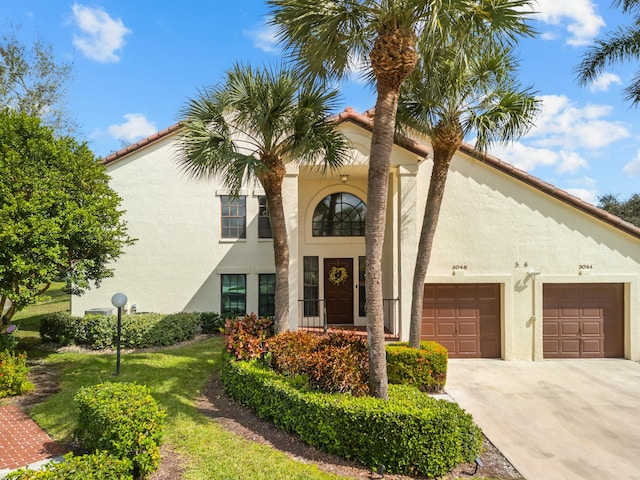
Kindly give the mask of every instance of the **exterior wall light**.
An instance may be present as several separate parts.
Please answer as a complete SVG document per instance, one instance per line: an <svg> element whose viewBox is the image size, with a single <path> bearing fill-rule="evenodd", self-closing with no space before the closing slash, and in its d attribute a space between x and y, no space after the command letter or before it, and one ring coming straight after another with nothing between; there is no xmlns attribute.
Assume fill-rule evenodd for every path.
<svg viewBox="0 0 640 480"><path fill-rule="evenodd" d="M346 184L349 178L349 175L347 174L341 174L340 176L342 184Z"/></svg>

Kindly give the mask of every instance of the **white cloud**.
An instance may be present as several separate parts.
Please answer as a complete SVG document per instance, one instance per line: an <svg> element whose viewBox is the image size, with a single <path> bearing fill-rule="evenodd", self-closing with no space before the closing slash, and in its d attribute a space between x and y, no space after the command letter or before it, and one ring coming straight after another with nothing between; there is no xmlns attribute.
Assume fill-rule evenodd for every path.
<svg viewBox="0 0 640 480"><path fill-rule="evenodd" d="M621 84L621 80L619 76L611 73L605 72L595 79L590 86L590 91L593 92L604 91L608 91L610 86L613 84Z"/></svg>
<svg viewBox="0 0 640 480"><path fill-rule="evenodd" d="M591 204L596 205L598 201L597 197L597 193L593 190L588 189L584 188L567 188L566 191L571 194Z"/></svg>
<svg viewBox="0 0 640 480"><path fill-rule="evenodd" d="M538 7L537 9L538 13L532 17L549 25L566 28L570 35L566 43L573 46L580 46L590 44L593 39L605 25L603 18L597 13L595 3L591 0L537 0ZM553 38L553 33L547 32L543 32L543 38Z"/></svg>
<svg viewBox="0 0 640 480"><path fill-rule="evenodd" d="M637 153L635 158L626 164L623 168L623 172L626 176L631 177L635 177L640 175L640 149Z"/></svg>
<svg viewBox="0 0 640 480"><path fill-rule="evenodd" d="M570 101L565 95L549 95L541 97L542 103L541 112L536 122L536 126L524 137L534 146L548 148L553 147L572 151L583 149L596 149L605 147L613 143L630 136L628 128L621 122L605 120L612 112L612 107L605 105L590 105L582 106Z"/></svg>
<svg viewBox="0 0 640 480"><path fill-rule="evenodd" d="M259 28L252 30L244 30L242 34L253 40L254 47L268 53L277 53L279 50L277 46L276 27L271 25L264 25Z"/></svg>
<svg viewBox="0 0 640 480"><path fill-rule="evenodd" d="M156 126L146 118L143 114L135 113L131 113L123 115L126 121L119 125L110 125L107 130L109 134L118 139L132 142L140 138L146 137L156 132L157 130Z"/></svg>
<svg viewBox="0 0 640 480"><path fill-rule="evenodd" d="M559 173L574 173L581 168L588 168L588 163L582 156L575 152L560 151L560 163L556 170Z"/></svg>
<svg viewBox="0 0 640 480"><path fill-rule="evenodd" d="M630 137L629 129L621 122L607 120L612 112L611 106L594 104L582 105L570 101L568 97L560 95L550 95L541 97L542 102L541 111L533 128L519 141L511 145L497 146L492 150L495 155L521 169L530 172L540 167L553 167L558 175L573 174L589 167L588 160L594 150L602 149L618 141Z"/></svg>
<svg viewBox="0 0 640 480"><path fill-rule="evenodd" d="M491 149L491 153L502 160L511 164L518 168L529 172L540 166L553 166L558 162L559 156L557 152L547 149L538 148L529 146L521 142L517 142L507 145L497 145Z"/></svg>
<svg viewBox="0 0 640 480"><path fill-rule="evenodd" d="M120 56L117 52L121 51L125 44L125 36L131 33L131 30L125 27L121 19L113 19L103 9L90 7L75 3L72 7L74 20L81 33L73 37L73 44L87 57L102 63L114 63L120 61Z"/></svg>

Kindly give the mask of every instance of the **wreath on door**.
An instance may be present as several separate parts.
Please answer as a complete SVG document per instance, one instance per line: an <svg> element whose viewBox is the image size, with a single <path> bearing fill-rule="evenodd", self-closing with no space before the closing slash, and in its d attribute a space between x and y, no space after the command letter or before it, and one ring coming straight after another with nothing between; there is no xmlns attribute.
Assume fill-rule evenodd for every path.
<svg viewBox="0 0 640 480"><path fill-rule="evenodd" d="M330 269L329 274L329 280L332 284L337 286L345 283L348 278L348 273L346 267L339 267L335 266Z"/></svg>

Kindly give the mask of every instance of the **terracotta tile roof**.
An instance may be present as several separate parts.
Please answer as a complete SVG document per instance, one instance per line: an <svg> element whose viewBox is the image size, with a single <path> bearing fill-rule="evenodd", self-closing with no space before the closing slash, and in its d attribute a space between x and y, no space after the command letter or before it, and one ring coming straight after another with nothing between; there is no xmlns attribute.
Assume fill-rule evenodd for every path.
<svg viewBox="0 0 640 480"><path fill-rule="evenodd" d="M177 131L181 128L181 123L177 123L165 129L149 136L112 154L102 159L101 164L108 165L117 161L130 154L167 136L168 136Z"/></svg>
<svg viewBox="0 0 640 480"><path fill-rule="evenodd" d="M606 211L584 201L550 184L491 155L479 152L471 145L466 143L461 146L460 151L483 163L546 194L604 222L636 238L640 238L640 228ZM144 147L162 139L181 129L181 124L177 123L138 142L105 157L101 162L105 165L109 165ZM332 119L337 123L349 121L369 131L373 130L374 112L373 108L362 113L358 113L352 107L348 107ZM395 140L396 144L422 157L427 157L431 152L430 147L406 137L396 135Z"/></svg>

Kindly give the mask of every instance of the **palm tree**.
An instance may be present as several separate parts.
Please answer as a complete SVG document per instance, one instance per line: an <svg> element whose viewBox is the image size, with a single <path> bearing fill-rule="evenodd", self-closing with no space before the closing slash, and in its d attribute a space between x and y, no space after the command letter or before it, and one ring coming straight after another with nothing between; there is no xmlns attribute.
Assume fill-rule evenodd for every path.
<svg viewBox="0 0 640 480"><path fill-rule="evenodd" d="M617 7L621 6L623 13L632 13L634 20L631 26L623 26L610 33L606 39L598 39L585 53L581 62L576 69L579 83L583 86L594 81L603 71L605 67L613 65L617 63L635 60L640 60L640 0L614 0L611 5ZM630 85L624 89L626 99L636 106L640 103L640 71L634 75Z"/></svg>
<svg viewBox="0 0 640 480"><path fill-rule="evenodd" d="M288 162L315 164L320 168L337 168L347 159L348 147L345 137L335 129L328 116L336 109L337 90L327 90L317 82L304 79L289 69L255 69L248 65L237 64L227 72L224 84L202 90L195 99L190 99L181 112L183 128L177 160L188 174L196 178L220 177L233 196L237 195L243 183L253 179L258 181L264 189L272 232L276 272L275 297L275 323L277 333L288 330L289 292L288 274L289 264L289 250L282 194L282 187Z"/></svg>
<svg viewBox="0 0 640 480"><path fill-rule="evenodd" d="M418 60L417 42L419 38L428 46L437 45L446 32L453 34L470 30L502 32L506 39L512 39L526 30L522 8L531 5L529 0L269 0L273 24L277 29L277 35L305 72L329 79L340 79L348 75L355 65L365 65L370 82L375 83L377 95L369 161L367 205L367 219L365 228L366 260L365 280L370 371L370 390L373 396L386 399L388 395L384 334L382 283L382 254L385 226L391 150L393 145L397 105L401 85L413 70Z"/></svg>
<svg viewBox="0 0 640 480"><path fill-rule="evenodd" d="M474 41L468 40L463 48L456 42L444 43L432 49L421 60L409 81L404 85L399 107L399 122L430 137L433 150L433 165L427 201L421 231L413 280L409 345L418 349L420 342L424 286L450 163L466 135L472 132L477 135L476 148L483 151L494 141L513 141L528 130L533 124L539 105L530 88L521 90L514 77L518 66L510 47L494 43L487 37L476 37Z"/></svg>

